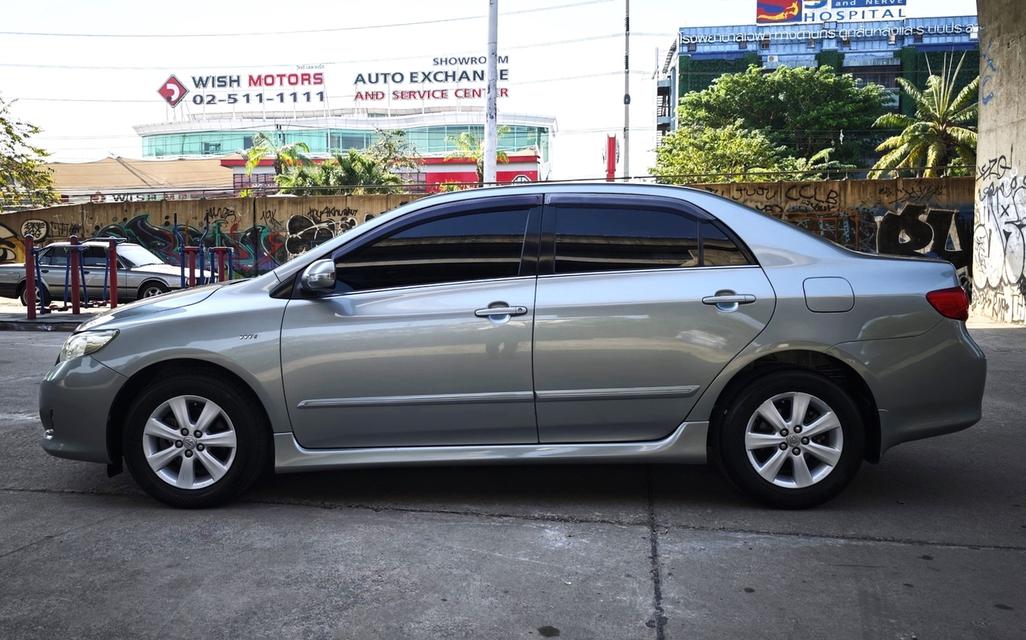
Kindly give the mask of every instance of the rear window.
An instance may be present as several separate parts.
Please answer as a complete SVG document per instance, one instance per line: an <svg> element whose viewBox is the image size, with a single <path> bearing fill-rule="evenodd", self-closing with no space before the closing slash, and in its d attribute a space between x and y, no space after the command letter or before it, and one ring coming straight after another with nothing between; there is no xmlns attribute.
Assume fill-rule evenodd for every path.
<svg viewBox="0 0 1026 640"><path fill-rule="evenodd" d="M703 266L739 266L751 264L745 254L723 229L714 223L705 220L702 225Z"/></svg>

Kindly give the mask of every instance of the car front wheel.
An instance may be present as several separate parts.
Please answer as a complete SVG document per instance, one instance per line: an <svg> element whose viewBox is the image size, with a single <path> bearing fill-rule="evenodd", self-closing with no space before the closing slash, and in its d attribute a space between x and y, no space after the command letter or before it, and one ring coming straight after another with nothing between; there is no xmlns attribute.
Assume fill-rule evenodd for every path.
<svg viewBox="0 0 1026 640"><path fill-rule="evenodd" d="M851 480L859 469L864 453L864 428L857 405L846 392L829 379L807 371L784 371L758 378L737 395L722 417L719 428L718 451L723 468L730 480L744 492L762 502L778 508L805 508L817 505L837 495Z"/></svg>
<svg viewBox="0 0 1026 640"><path fill-rule="evenodd" d="M42 305L43 306L49 306L51 302L51 298L47 289L43 288L37 288L37 295L36 306ZM28 307L28 300L27 287L22 286L19 298L22 305Z"/></svg>
<svg viewBox="0 0 1026 640"><path fill-rule="evenodd" d="M269 451L269 433L265 420L244 391L221 379L205 374L175 375L150 385L139 397L129 410L122 443L126 465L134 479L150 495L170 505L189 508L213 506L232 499L244 492L262 473Z"/></svg>

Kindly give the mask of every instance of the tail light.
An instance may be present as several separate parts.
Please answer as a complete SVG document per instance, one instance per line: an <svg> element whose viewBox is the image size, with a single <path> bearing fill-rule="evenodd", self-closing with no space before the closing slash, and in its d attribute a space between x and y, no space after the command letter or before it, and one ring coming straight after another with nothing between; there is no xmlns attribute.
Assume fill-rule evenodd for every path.
<svg viewBox="0 0 1026 640"><path fill-rule="evenodd" d="M957 320L966 321L968 317L969 301L966 292L960 287L947 288L949 289L936 290L928 293L926 297L928 301L942 316Z"/></svg>

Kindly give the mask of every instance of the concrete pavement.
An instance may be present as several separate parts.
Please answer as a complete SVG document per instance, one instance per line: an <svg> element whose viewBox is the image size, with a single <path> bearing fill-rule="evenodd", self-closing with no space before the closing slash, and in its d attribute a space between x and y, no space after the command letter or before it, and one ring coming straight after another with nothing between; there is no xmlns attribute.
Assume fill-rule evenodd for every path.
<svg viewBox="0 0 1026 640"><path fill-rule="evenodd" d="M282 476L259 487L238 504L211 511L185 512L165 508L142 495L125 475L107 479L101 466L51 459L39 449L34 390L65 336L57 334L6 333L0 351L0 438L0 638L72 637L393 637L730 638L1019 638L1026 625L1026 460L1021 453L1026 331L1015 329L974 330L990 361L984 422L962 433L900 446L879 465L867 465L842 497L818 509L802 512L767 511L738 496L713 470L702 467L588 466L379 469Z"/></svg>

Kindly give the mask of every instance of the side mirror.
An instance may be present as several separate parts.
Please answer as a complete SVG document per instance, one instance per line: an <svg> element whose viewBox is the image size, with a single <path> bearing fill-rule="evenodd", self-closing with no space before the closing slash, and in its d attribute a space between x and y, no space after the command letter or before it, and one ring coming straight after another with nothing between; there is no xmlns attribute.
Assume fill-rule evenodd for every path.
<svg viewBox="0 0 1026 640"><path fill-rule="evenodd" d="M316 261L312 263L303 271L300 281L300 285L304 291L314 293L321 293L334 289L336 281L336 274L335 265L333 260L326 259Z"/></svg>

